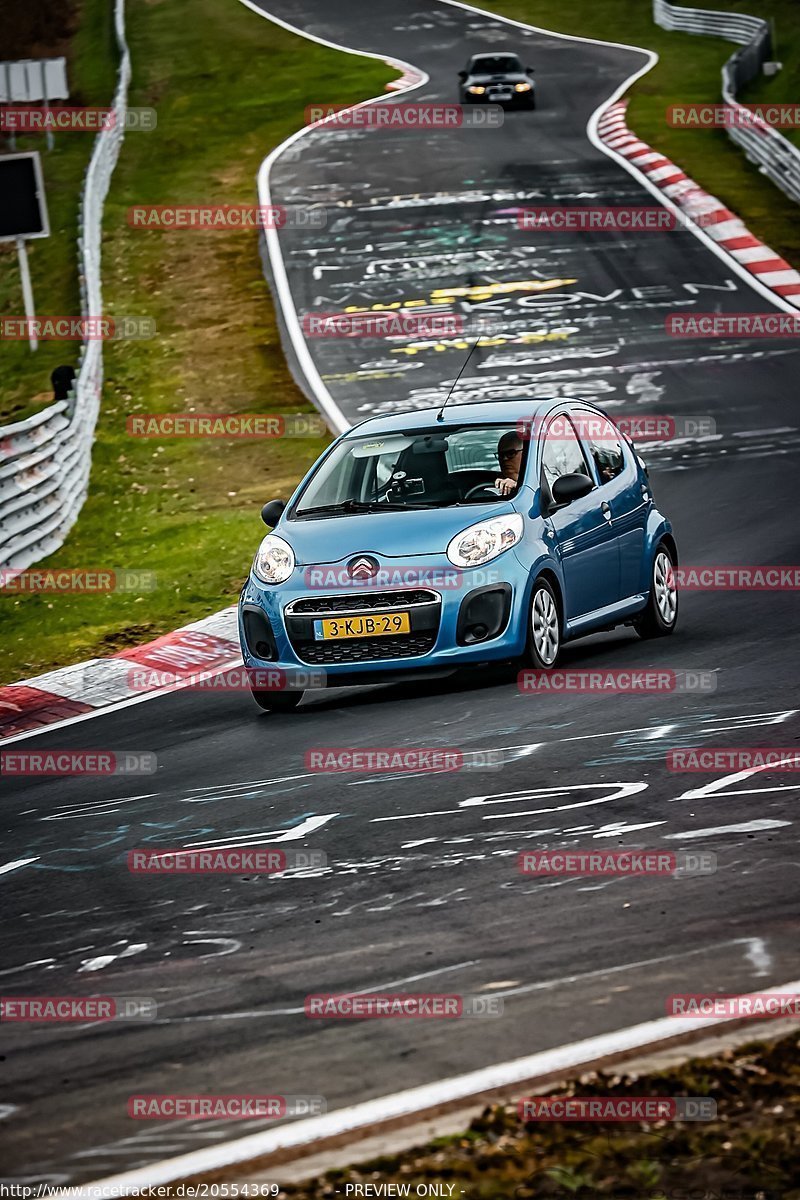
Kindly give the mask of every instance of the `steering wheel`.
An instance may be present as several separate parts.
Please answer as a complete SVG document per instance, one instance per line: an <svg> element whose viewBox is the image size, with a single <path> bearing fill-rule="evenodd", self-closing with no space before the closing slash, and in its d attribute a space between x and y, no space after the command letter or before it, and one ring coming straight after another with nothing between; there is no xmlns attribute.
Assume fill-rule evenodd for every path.
<svg viewBox="0 0 800 1200"><path fill-rule="evenodd" d="M480 483L470 488L464 496L464 501L468 501L475 495L482 492L491 491L494 495L496 497L500 495L494 484L486 483Z"/></svg>

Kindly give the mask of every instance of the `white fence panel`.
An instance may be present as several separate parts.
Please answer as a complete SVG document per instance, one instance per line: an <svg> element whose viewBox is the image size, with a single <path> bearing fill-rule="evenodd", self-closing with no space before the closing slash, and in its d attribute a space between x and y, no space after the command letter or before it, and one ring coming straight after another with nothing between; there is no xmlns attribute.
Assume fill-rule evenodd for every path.
<svg viewBox="0 0 800 1200"><path fill-rule="evenodd" d="M790 198L800 203L800 151L776 129L763 122L750 122L748 110L736 100L737 91L761 72L763 63L770 59L772 51L770 26L765 20L748 15L674 6L665 0L653 0L653 19L661 28L723 38L745 47L729 58L722 68L722 97L732 122L725 126L729 136L744 152L748 158Z"/></svg>

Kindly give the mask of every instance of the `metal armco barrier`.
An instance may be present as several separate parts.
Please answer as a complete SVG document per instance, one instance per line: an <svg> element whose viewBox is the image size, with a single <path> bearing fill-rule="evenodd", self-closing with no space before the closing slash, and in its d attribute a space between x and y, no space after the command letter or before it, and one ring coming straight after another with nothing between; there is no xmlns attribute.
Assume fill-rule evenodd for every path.
<svg viewBox="0 0 800 1200"><path fill-rule="evenodd" d="M87 496L92 450L103 376L102 341L91 340L82 344L75 385L68 401L60 401L24 421L0 428L0 566L24 569L61 547ZM124 0L115 0L115 32L121 59L113 104L117 120L98 134L84 181L80 208L78 250L82 317L102 316L100 268L103 207L124 134L128 86L131 72L130 59L125 37Z"/></svg>
<svg viewBox="0 0 800 1200"><path fill-rule="evenodd" d="M722 97L727 108L733 113L745 110L735 97L739 89L760 74L763 63L770 60L772 53L771 28L766 21L750 15L673 6L665 0L653 0L653 19L661 28L723 38L742 45L722 67ZM800 151L777 130L760 121L757 126L727 125L726 129L731 139L744 150L746 156L790 198L800 203Z"/></svg>

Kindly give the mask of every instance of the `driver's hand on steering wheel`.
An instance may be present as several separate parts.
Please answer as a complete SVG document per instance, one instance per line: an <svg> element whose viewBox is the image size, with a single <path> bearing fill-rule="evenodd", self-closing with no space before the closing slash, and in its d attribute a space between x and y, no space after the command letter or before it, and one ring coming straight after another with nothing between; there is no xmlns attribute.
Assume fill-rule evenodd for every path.
<svg viewBox="0 0 800 1200"><path fill-rule="evenodd" d="M494 486L500 495L508 495L516 491L518 485L516 481L509 478L499 477L494 481Z"/></svg>

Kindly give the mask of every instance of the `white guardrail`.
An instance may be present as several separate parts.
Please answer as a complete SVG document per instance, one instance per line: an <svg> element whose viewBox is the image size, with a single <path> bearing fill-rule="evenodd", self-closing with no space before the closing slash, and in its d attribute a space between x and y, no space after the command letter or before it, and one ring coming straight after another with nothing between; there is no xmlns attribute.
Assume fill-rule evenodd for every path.
<svg viewBox="0 0 800 1200"><path fill-rule="evenodd" d="M761 121L735 123L737 112L744 112L746 108L737 101L736 94L742 86L758 76L764 63L770 60L772 49L771 29L767 21L750 15L673 6L665 0L653 0L653 19L661 28L718 37L740 44L743 48L732 55L722 67L722 98L731 115L731 123L725 127L731 139L744 150L746 156L790 198L800 203L800 151L774 128Z"/></svg>
<svg viewBox="0 0 800 1200"><path fill-rule="evenodd" d="M102 341L95 339L83 343L74 386L67 401L60 401L21 422L0 428L0 566L24 569L61 547L87 496L95 427L98 415L103 375ZM115 32L121 59L113 105L117 119L98 134L84 180L79 217L78 253L82 316L102 316L100 267L103 206L124 133L131 66L125 35L124 0L115 0Z"/></svg>

